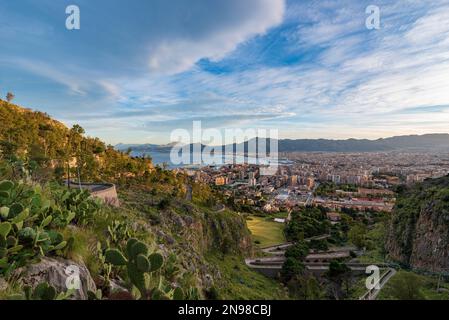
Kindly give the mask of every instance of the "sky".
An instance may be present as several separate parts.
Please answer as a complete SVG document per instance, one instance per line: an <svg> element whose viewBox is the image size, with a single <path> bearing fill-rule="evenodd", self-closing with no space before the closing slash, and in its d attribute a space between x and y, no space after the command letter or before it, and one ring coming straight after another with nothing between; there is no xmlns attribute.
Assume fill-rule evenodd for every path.
<svg viewBox="0 0 449 320"><path fill-rule="evenodd" d="M235 128L278 129L280 138L329 138L333 139L364 138L372 139L397 135L435 133L449 133L449 1L390 0L386 1L228 0L94 0L24 0L18 1L0 0L0 96L13 91L16 104L43 111L68 125L81 124L90 136L97 136L109 143L170 143L170 132L176 129L192 129L192 121L202 121L202 128ZM80 10L80 30L66 29L67 5L77 5ZM370 14L365 11L370 4L380 8L380 29L367 29L366 21Z"/></svg>

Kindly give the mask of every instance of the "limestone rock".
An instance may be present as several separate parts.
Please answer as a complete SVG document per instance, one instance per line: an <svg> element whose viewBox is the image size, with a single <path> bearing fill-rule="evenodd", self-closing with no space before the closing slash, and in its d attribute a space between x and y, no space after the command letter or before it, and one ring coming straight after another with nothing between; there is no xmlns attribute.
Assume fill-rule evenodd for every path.
<svg viewBox="0 0 449 320"><path fill-rule="evenodd" d="M52 258L44 257L38 263L16 270L17 273L22 275L20 279L23 285L29 285L34 287L43 282L46 282L55 287L58 293L61 292L66 292L71 286L76 288L76 284L79 283L79 289L74 291L73 299L80 300L88 300L87 292L90 291L96 292L96 286L88 270L84 264L59 258Z"/></svg>
<svg viewBox="0 0 449 320"><path fill-rule="evenodd" d="M6 290L8 288L8 284L4 278L0 277L0 291Z"/></svg>

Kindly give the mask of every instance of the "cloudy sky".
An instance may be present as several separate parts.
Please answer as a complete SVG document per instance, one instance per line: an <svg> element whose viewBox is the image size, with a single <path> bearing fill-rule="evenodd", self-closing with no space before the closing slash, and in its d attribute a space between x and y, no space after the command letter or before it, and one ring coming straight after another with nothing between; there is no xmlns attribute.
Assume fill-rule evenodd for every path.
<svg viewBox="0 0 449 320"><path fill-rule="evenodd" d="M0 93L3 97L9 91L15 92L17 104L45 111L69 125L80 123L90 135L100 137L109 143L168 143L171 131L178 128L191 129L193 120L201 120L204 128L277 128L281 138L377 138L395 135L449 132L449 1L401 1L213 0L94 0L24 0L18 1L0 0ZM81 30L65 29L66 7L71 4L79 5L81 13ZM380 30L368 30L365 24L368 15L365 11L370 4L380 7Z"/></svg>

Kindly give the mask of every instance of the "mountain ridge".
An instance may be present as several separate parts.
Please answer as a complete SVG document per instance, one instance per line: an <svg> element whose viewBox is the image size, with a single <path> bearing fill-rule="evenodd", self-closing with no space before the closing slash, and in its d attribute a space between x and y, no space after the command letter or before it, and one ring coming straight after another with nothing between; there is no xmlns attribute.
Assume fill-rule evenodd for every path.
<svg viewBox="0 0 449 320"><path fill-rule="evenodd" d="M365 139L355 139L353 138L344 140L332 139L282 139L278 140L278 152L370 152L407 151L449 151L449 134L445 133L431 133L433 134L393 136L386 138L381 138L373 140ZM138 144L119 144L114 147L121 151L129 149L139 152L170 152L172 145ZM247 153L249 143L259 142L260 138L254 138L242 143L224 146L221 146L223 151L228 148L244 150ZM266 144L269 152L270 139L266 139ZM192 151L195 144L190 144L190 148ZM201 145L202 150L207 145Z"/></svg>

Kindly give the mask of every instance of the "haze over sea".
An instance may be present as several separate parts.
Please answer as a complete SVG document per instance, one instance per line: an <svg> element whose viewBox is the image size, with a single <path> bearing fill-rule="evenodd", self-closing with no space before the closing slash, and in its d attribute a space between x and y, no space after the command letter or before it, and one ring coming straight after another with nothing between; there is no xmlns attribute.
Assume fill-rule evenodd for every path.
<svg viewBox="0 0 449 320"><path fill-rule="evenodd" d="M162 165L166 164L168 169L172 169L186 167L193 167L198 166L193 164L184 164L186 163L177 164L173 163L170 158L170 152L151 151L151 152L132 151L130 156L137 157L143 157L141 156L151 157L154 165ZM217 165L222 165L228 163L237 163L258 164L262 165L267 164L270 162L267 159L263 158L250 157L241 155L234 155L236 156L228 155L223 155L223 159L222 163L215 163ZM208 165L212 165L213 163L207 163L207 164L203 161L201 166ZM272 163L276 162L272 159L270 159L271 164ZM283 163L287 164L289 162L284 160ZM200 158L196 157L196 153L194 158ZM204 154L202 159L204 160Z"/></svg>

